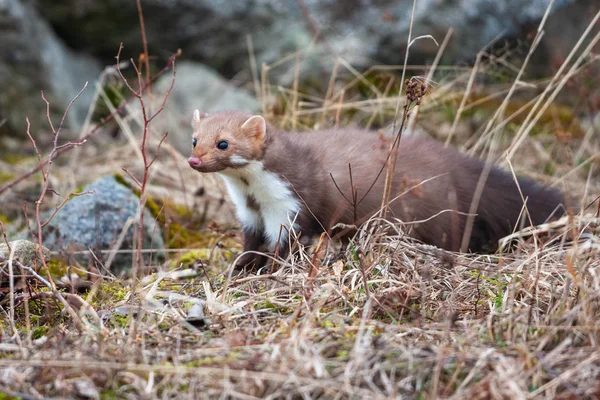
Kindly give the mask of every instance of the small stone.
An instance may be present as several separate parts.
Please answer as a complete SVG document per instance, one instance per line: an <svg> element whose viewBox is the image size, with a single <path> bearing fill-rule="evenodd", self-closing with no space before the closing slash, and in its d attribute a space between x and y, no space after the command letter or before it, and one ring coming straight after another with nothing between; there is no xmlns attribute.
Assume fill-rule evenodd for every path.
<svg viewBox="0 0 600 400"><path fill-rule="evenodd" d="M37 244L27 240L20 239L9 242L10 247L5 243L0 243L0 260L8 261L12 250L13 252L13 259L18 261L25 266L33 266L35 260L39 260L39 248ZM45 247L42 247L42 252L46 262L50 260L50 250Z"/></svg>

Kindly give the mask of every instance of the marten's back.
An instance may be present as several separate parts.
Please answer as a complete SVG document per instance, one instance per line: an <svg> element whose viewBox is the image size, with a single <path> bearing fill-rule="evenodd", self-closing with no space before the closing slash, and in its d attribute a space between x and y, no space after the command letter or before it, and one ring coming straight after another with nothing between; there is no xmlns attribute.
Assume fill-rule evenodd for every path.
<svg viewBox="0 0 600 400"><path fill-rule="evenodd" d="M347 129L301 134L283 132L284 138L300 150L297 157L302 158L303 171L294 173L288 168L288 177L293 185L302 189L312 212L327 229L338 222L349 224L362 223L381 207L386 172L384 167L390 143L374 132ZM451 250L459 250L469 212L484 165L481 160L467 156L432 139L406 135L401 140L392 188L390 208L391 214L406 223L422 221L412 226L412 235L426 242ZM523 207L520 188L533 224L544 223L552 214L561 215L563 198L560 192L541 186L530 179L518 178L518 187L511 174L494 167L490 171L479 200L468 249L475 252L494 251L500 238L511 233L519 222ZM525 219L525 225L529 225L529 219ZM310 173L308 188L306 180ZM353 197L352 187L357 192Z"/></svg>

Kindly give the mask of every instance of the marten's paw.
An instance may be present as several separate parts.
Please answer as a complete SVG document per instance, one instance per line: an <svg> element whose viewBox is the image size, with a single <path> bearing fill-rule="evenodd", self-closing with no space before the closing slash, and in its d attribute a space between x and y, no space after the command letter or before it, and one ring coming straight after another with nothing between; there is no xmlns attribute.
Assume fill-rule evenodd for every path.
<svg viewBox="0 0 600 400"><path fill-rule="evenodd" d="M238 276L242 276L247 275L260 269L265 263L266 257L258 254L250 253L246 253L240 257L235 265L232 273L232 277Z"/></svg>

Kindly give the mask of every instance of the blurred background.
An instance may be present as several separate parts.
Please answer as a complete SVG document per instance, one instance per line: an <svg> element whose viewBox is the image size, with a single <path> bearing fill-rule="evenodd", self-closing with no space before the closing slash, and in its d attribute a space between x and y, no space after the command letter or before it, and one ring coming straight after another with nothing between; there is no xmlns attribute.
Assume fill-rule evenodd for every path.
<svg viewBox="0 0 600 400"><path fill-rule="evenodd" d="M295 77L301 93L324 94L336 63L339 79L377 65L396 66L404 64L413 0L142 0L143 14L151 65L155 72L163 67L170 55L181 49L180 68L172 100L186 119L195 107L207 109L231 108L258 109L259 81L267 65L269 84L292 87ZM44 127L45 105L40 96L41 89L52 104L52 115L58 118L87 80L90 84L70 113L68 124L74 130L81 128L89 109L102 70L113 65L121 42L124 46L122 60L137 59L144 49L136 0L5 0L0 3L0 116L2 134L22 137L27 115L34 130ZM437 43L430 39L418 40L411 48L408 63L415 66L431 65L450 30L450 36L439 61L440 69L454 67L454 72L474 65L478 52L485 51L484 60L496 56L505 58L493 61L505 70L498 75L514 73L530 48L541 21L551 5L541 41L528 65L524 79L535 79L551 76L557 71L600 7L598 0L417 0L411 36L431 35ZM171 128L178 117L172 116L169 123ZM423 74L423 70L411 69L410 73ZM110 86L110 81L102 80L101 85Z"/></svg>

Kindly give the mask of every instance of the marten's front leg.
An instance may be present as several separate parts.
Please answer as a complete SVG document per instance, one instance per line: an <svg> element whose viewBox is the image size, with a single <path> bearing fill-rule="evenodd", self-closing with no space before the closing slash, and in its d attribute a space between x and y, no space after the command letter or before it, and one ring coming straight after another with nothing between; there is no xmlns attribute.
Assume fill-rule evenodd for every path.
<svg viewBox="0 0 600 400"><path fill-rule="evenodd" d="M261 268L264 264L267 258L254 252L265 252L265 242L263 233L254 229L244 229L244 237L243 252L251 251L251 253L243 254L238 260L234 268L234 275L236 275L243 271L249 272Z"/></svg>

